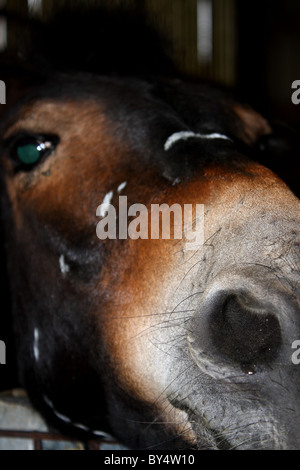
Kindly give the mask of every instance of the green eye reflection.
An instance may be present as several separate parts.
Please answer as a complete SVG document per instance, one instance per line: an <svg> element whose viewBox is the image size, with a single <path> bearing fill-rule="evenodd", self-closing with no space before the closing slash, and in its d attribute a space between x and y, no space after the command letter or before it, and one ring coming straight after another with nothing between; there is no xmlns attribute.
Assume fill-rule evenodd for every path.
<svg viewBox="0 0 300 470"><path fill-rule="evenodd" d="M54 153L60 141L60 137L54 134L28 134L24 132L19 132L9 137L3 142L4 148L12 164L14 173L23 172L29 172L42 162L49 156Z"/></svg>
<svg viewBox="0 0 300 470"><path fill-rule="evenodd" d="M40 159L41 155L41 151L39 150L39 146L38 146L34 144L26 144L28 145L19 146L17 149L17 155L21 162L27 165L31 165L35 163Z"/></svg>
<svg viewBox="0 0 300 470"><path fill-rule="evenodd" d="M57 136L53 135L32 136L28 135L20 135L22 136L13 137L13 143L11 147L10 154L12 156L15 166L15 171L29 171L45 157L49 155L55 150L58 143L59 143L59 139Z"/></svg>
<svg viewBox="0 0 300 470"><path fill-rule="evenodd" d="M52 142L38 142L28 143L23 145L19 145L17 149L17 155L21 162L27 165L32 165L36 163L47 151L52 150Z"/></svg>

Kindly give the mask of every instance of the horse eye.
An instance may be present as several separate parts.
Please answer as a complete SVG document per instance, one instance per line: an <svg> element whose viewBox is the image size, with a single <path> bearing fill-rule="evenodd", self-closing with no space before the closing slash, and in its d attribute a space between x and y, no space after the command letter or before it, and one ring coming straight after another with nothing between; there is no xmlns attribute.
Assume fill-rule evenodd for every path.
<svg viewBox="0 0 300 470"><path fill-rule="evenodd" d="M56 136L37 136L23 135L14 138L12 143L10 146L10 154L12 158L16 171L28 171L38 164L46 157L52 153L55 149L60 139Z"/></svg>

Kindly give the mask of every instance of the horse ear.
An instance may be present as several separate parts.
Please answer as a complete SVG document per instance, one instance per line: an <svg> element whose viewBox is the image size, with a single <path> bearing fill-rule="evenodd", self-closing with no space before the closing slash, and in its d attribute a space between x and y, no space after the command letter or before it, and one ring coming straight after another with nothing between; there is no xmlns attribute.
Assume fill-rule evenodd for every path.
<svg viewBox="0 0 300 470"><path fill-rule="evenodd" d="M269 124L267 120L261 115L250 107L244 104L239 104L235 103L232 105L232 109L239 119L241 125L239 131L241 140L250 145L254 145L258 140L262 136L268 135L272 133L272 129Z"/></svg>
<svg viewBox="0 0 300 470"><path fill-rule="evenodd" d="M239 137L248 145L253 149L253 159L275 172L292 190L299 198L300 194L300 179L299 181L300 169L299 153L300 143L300 136L295 130L283 123L267 121L264 117L249 107L245 105L234 104L232 107L242 124Z"/></svg>
<svg viewBox="0 0 300 470"><path fill-rule="evenodd" d="M258 140L256 144L256 150L255 154L259 157L259 162L270 168L273 171L280 176L298 197L300 197L300 163L299 159L300 137L298 132L292 128L282 123L277 122L271 123L271 133L266 135L262 135Z"/></svg>

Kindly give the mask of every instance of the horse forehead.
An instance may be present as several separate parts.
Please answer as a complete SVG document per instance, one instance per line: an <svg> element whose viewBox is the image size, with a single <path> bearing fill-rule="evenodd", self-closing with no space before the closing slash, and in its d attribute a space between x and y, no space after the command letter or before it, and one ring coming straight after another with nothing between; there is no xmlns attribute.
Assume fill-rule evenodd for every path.
<svg viewBox="0 0 300 470"><path fill-rule="evenodd" d="M220 99L213 97L208 89L205 93L192 93L182 84L170 83L169 87L164 84L147 82L142 80L118 79L103 77L94 82L91 77L82 80L75 79L69 84L68 80L53 82L47 86L33 92L32 96L18 111L15 115L19 122L26 118L26 126L31 123L36 124L35 119L44 119L51 123L53 119L61 121L87 120L99 113L101 117L115 123L119 120L124 128L128 126L157 128L165 125L172 132L184 130L184 126L203 123L213 131L221 131L228 117L224 108L224 102L220 106ZM225 105L228 113L230 107Z"/></svg>
<svg viewBox="0 0 300 470"><path fill-rule="evenodd" d="M233 136L237 121L233 119L230 125L223 125L225 120L223 115L215 110L223 110L224 104L218 104L218 98L196 94L195 102L191 102L191 94L185 88L173 86L169 89L156 87L143 82L110 79L106 78L92 85L90 82L74 83L70 86L66 82L60 90L57 84L41 93L37 92L37 97L26 102L17 112L13 121L4 134L4 138L20 131L36 134L56 134L61 138L55 161L64 162L62 167L65 176L82 167L82 156L86 167L85 173L91 182L101 166L101 181L105 182L104 169L109 169L109 175L115 166L125 171L130 165L134 174L146 168L173 185L181 180L189 181L194 174L201 175L206 167L221 161L222 165L235 173L240 169L230 162L234 144L229 135ZM126 173L116 185L129 178ZM108 192L111 188L105 186L104 191ZM203 107L198 105L203 99ZM190 111L192 116L188 123ZM71 155L74 160L67 159ZM186 110L182 104L186 103ZM229 126L232 132L228 131Z"/></svg>
<svg viewBox="0 0 300 470"><path fill-rule="evenodd" d="M189 131L189 127L178 111L162 99L155 97L150 91L120 83L118 87L114 84L110 87L106 84L103 91L100 86L88 91L73 88L68 95L67 90L52 92L48 89L48 94L25 102L10 118L4 129L3 135L4 139L20 130L35 134L56 134L64 139L76 140L85 146L90 146L99 141L114 144L118 142L125 145L128 151L132 150L140 154L143 161L146 157L146 153L156 153L160 161L164 161L166 157L166 142L172 136L177 135L177 140L187 141L187 134L198 138L201 134ZM214 115L210 120L216 124L212 131L219 131L218 136L223 136L218 116ZM209 122L209 110L206 109L207 117L204 121ZM218 135L213 132L205 132L210 136ZM199 106L199 118L204 113ZM184 138L178 139L179 134Z"/></svg>
<svg viewBox="0 0 300 470"><path fill-rule="evenodd" d="M15 114L11 115L5 126L3 134L4 139L9 135L22 130L29 132L38 133L53 131L60 133L72 131L75 124L79 135L81 128L88 124L91 129L90 123L91 119L99 121L104 121L104 113L102 112L100 104L78 99L46 98L38 98L24 104L16 110Z"/></svg>

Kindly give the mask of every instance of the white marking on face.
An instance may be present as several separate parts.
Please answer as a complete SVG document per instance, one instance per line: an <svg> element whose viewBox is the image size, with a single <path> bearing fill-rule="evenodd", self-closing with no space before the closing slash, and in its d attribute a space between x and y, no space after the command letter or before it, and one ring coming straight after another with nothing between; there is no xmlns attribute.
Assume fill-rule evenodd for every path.
<svg viewBox="0 0 300 470"><path fill-rule="evenodd" d="M72 423L74 427L75 427L84 431L90 431L90 430L87 426L77 423Z"/></svg>
<svg viewBox="0 0 300 470"><path fill-rule="evenodd" d="M34 357L37 362L39 359L39 348L38 344L39 340L39 331L36 327L34 330L34 340L33 347Z"/></svg>
<svg viewBox="0 0 300 470"><path fill-rule="evenodd" d="M54 414L61 420L67 423L71 423L71 419L64 415L53 409Z"/></svg>
<svg viewBox="0 0 300 470"><path fill-rule="evenodd" d="M64 255L61 255L59 259L59 262L61 273L65 275L66 274L70 271L70 267L69 266L65 261Z"/></svg>
<svg viewBox="0 0 300 470"><path fill-rule="evenodd" d="M48 406L52 409L53 413L61 420L67 423L72 423L71 419L64 415L60 413L55 409L53 404L51 400L45 395L43 395L44 400Z"/></svg>
<svg viewBox="0 0 300 470"><path fill-rule="evenodd" d="M113 193L111 190L110 192L106 194L101 204L98 208L97 211L97 215L104 217L108 211L108 208L111 203L113 197Z"/></svg>
<svg viewBox="0 0 300 470"><path fill-rule="evenodd" d="M174 186L180 183L181 181L179 177L178 177L176 178L175 178L172 184Z"/></svg>
<svg viewBox="0 0 300 470"><path fill-rule="evenodd" d="M111 440L113 439L111 435L106 433L102 431L96 430L92 430L91 432L96 436L105 438Z"/></svg>
<svg viewBox="0 0 300 470"><path fill-rule="evenodd" d="M96 430L92 430L86 426L82 424L78 423L74 423L70 418L56 410L51 400L45 395L43 395L44 400L47 405L51 408L56 417L63 421L64 422L84 431L89 432L91 432L96 436L109 439L112 439L112 436L102 431Z"/></svg>
<svg viewBox="0 0 300 470"><path fill-rule="evenodd" d="M52 401L45 395L43 395L43 400L44 398L45 403L53 409L54 407Z"/></svg>
<svg viewBox="0 0 300 470"><path fill-rule="evenodd" d="M105 432L97 430L92 430L86 426L79 423L74 423L70 418L63 414L59 412L55 409L54 405L50 399L45 395L43 395L43 398L46 404L51 408L53 412L56 416L58 418L64 422L87 432L91 432L96 436L108 439L113 439L111 435Z"/></svg>
<svg viewBox="0 0 300 470"><path fill-rule="evenodd" d="M181 131L173 134L167 139L164 145L164 150L167 151L177 142L181 140L187 140L191 138L206 139L221 139L229 141L231 141L231 139L225 135L218 133L205 134L195 133L191 131Z"/></svg>
<svg viewBox="0 0 300 470"><path fill-rule="evenodd" d="M123 189L125 189L126 185L127 187L127 182L124 182L119 185L117 190L119 194L120 194Z"/></svg>

